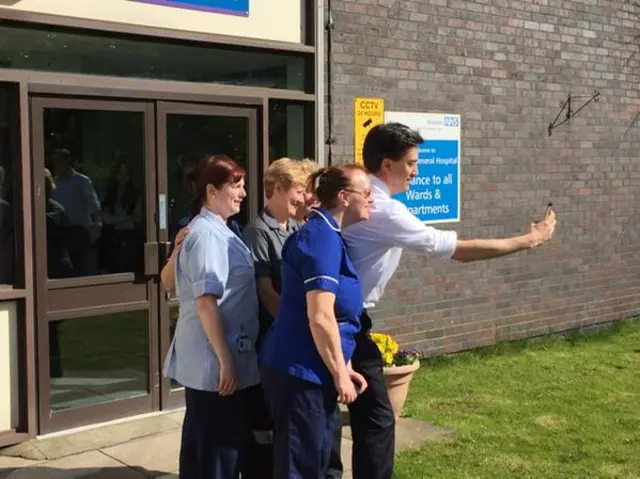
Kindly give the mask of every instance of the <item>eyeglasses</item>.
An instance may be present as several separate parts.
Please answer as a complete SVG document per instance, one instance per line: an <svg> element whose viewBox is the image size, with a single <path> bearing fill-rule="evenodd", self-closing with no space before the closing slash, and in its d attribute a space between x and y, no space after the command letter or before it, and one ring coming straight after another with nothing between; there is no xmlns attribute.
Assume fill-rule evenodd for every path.
<svg viewBox="0 0 640 479"><path fill-rule="evenodd" d="M364 197L362 198L368 199L371 197L372 193L372 191L370 190L363 192L358 190L350 189L344 189L344 191L352 193L355 193L360 195Z"/></svg>

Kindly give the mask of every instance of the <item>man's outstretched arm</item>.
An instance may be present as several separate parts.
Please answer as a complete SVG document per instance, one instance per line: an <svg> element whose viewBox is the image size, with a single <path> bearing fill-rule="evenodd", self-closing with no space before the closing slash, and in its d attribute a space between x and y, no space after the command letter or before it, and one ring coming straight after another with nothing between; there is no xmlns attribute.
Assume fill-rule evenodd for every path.
<svg viewBox="0 0 640 479"><path fill-rule="evenodd" d="M369 220L370 235L375 233L376 239L391 247L403 247L424 254L464 262L483 260L509 255L524 250L539 246L550 239L555 229L556 223L556 216L553 210L549 209L542 221L532 224L528 233L507 238L495 239L460 239L455 231L439 230L425 224L409 212L405 206L398 203L383 215L376 219Z"/></svg>
<svg viewBox="0 0 640 479"><path fill-rule="evenodd" d="M485 239L457 240L456 247L451 259L462 262L467 262L490 259L508 255L524 250L537 247L551 239L556 225L556 216L554 210L549 210L544 220L538 223L532 224L529 233L523 235L500 239Z"/></svg>

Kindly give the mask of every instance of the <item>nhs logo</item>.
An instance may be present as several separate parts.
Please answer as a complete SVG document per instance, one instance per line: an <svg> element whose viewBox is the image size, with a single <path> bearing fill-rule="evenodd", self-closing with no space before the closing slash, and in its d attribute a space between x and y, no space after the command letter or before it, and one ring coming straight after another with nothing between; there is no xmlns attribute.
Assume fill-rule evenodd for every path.
<svg viewBox="0 0 640 479"><path fill-rule="evenodd" d="M454 116L444 116L444 126L447 127L459 127L459 121L458 117Z"/></svg>

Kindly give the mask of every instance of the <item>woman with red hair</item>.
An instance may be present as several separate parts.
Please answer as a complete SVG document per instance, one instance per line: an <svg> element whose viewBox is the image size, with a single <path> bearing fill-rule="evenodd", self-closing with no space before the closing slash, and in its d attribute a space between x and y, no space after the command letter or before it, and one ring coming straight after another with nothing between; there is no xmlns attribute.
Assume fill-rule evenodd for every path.
<svg viewBox="0 0 640 479"><path fill-rule="evenodd" d="M180 477L186 479L230 479L239 477L251 431L248 420L247 391L260 381L255 345L258 332L258 306L253 263L248 248L226 225L228 218L238 213L246 194L244 184L245 171L227 156L210 156L200 162L195 179L196 193L192 207L189 233L173 256L176 290L180 305L180 313L176 331L165 362L165 374L185 387L186 412L183 426L180 459Z"/></svg>

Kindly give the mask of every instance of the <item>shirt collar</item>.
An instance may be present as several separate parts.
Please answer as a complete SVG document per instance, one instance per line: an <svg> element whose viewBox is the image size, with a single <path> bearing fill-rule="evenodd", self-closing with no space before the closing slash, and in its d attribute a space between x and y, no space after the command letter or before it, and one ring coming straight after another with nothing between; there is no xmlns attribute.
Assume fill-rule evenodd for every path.
<svg viewBox="0 0 640 479"><path fill-rule="evenodd" d="M200 213L202 216L210 221L214 222L216 224L226 226L226 223L225 223L215 214L207 208L203 206L200 211Z"/></svg>
<svg viewBox="0 0 640 479"><path fill-rule="evenodd" d="M265 207L260 214L262 220L272 229L277 230L282 229L281 225L273 215L269 212L267 208ZM294 220L288 218L287 223L287 230L292 231L295 227L296 224Z"/></svg>
<svg viewBox="0 0 640 479"><path fill-rule="evenodd" d="M375 176L371 175L370 182L372 189L378 190L380 192L384 193L386 196L391 197L391 193L389 187L381 180Z"/></svg>
<svg viewBox="0 0 640 479"><path fill-rule="evenodd" d="M322 208L311 208L312 214L313 214L325 221L334 231L339 232L341 231L335 219L331 213L327 210Z"/></svg>

